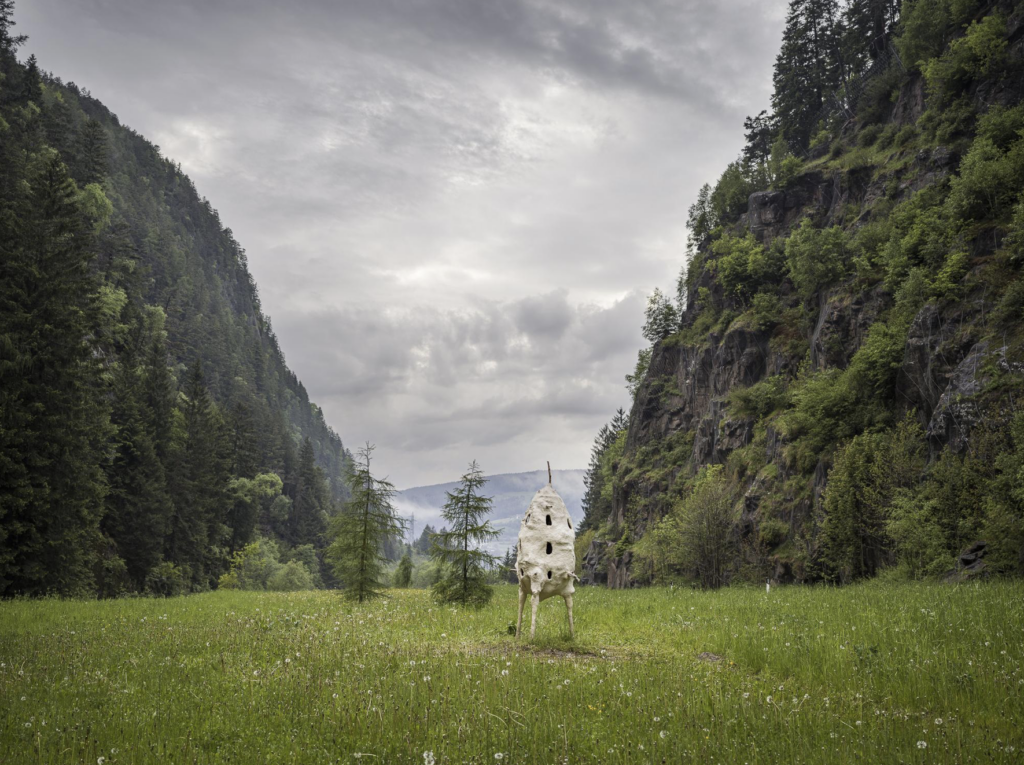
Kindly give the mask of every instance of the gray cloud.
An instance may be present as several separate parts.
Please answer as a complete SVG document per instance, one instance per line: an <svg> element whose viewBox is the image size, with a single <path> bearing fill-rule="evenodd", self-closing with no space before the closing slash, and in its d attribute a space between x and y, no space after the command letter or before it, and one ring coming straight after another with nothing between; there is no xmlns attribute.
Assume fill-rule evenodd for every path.
<svg viewBox="0 0 1024 765"><path fill-rule="evenodd" d="M490 473L533 468L548 458L563 468L584 466L594 433L627 398L622 381L639 350L643 296L656 286L670 287L683 261L685 212L702 183L713 180L741 148L743 116L766 107L785 5L782 0L370 0L274 2L270 0L21 0L15 18L44 67L84 86L181 164L242 243L289 362L347 443L375 440L381 464L400 485L446 481L475 456Z"/></svg>

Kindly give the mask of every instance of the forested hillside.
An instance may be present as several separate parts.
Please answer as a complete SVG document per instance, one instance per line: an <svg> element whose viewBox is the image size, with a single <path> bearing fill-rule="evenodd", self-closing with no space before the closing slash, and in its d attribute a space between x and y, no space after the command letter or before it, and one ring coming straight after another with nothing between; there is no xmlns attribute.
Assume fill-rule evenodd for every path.
<svg viewBox="0 0 1024 765"><path fill-rule="evenodd" d="M0 595L168 593L210 588L227 571L231 556L259 535L276 541L282 560L299 560L319 578L318 556L329 513L344 495L343 470L350 457L285 362L246 264L245 252L181 169L87 92L41 70L34 57L18 62L24 42L12 24L12 0L0 0Z"/></svg>
<svg viewBox="0 0 1024 765"><path fill-rule="evenodd" d="M635 398L628 417L621 413L597 438L587 479L584 530L590 543L585 569L588 578L615 586L688 577L710 587L733 581L849 581L881 574L910 578L1024 573L1024 104L1024 3L959 0L792 0L775 69L772 108L746 120L747 144L714 185L705 185L689 215L690 249L674 300L657 290L649 302L644 335L651 341L626 381Z"/></svg>

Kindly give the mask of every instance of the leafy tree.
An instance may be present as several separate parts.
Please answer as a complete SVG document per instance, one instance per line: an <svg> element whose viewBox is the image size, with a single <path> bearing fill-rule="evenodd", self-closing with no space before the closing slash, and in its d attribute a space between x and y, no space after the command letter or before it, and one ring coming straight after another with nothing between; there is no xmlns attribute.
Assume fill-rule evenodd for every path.
<svg viewBox="0 0 1024 765"><path fill-rule="evenodd" d="M733 493L720 465L704 467L696 478L692 492L680 507L679 523L683 547L702 587L713 589L724 585L730 560L733 521L732 514Z"/></svg>
<svg viewBox="0 0 1024 765"><path fill-rule="evenodd" d="M381 579L386 561L382 552L386 538L402 535L405 522L398 516L392 500L397 490L388 480L375 478L370 471L373 448L368 442L358 453L358 460L351 466L348 481L350 497L339 513L331 519L329 533L331 541L324 555L342 584L347 598L361 603L380 594L385 585Z"/></svg>
<svg viewBox="0 0 1024 765"><path fill-rule="evenodd" d="M749 171L740 161L734 161L727 166L710 195L710 206L713 211L712 218L720 224L737 220L747 209L749 196L762 188L751 175Z"/></svg>
<svg viewBox="0 0 1024 765"><path fill-rule="evenodd" d="M847 582L874 575L881 568L893 562L892 532L903 544L923 542L925 538L919 532L922 514L912 509L905 492L917 483L924 464L923 436L915 420L908 416L892 431L880 434L866 433L855 437L838 453L829 475L823 503L824 516L821 521L822 560L839 581ZM895 503L899 511L890 519L890 509Z"/></svg>
<svg viewBox="0 0 1024 765"><path fill-rule="evenodd" d="M678 330L679 317L678 311L671 301L656 287L654 292L649 296L645 313L645 323L642 331L645 338L652 344L672 334Z"/></svg>
<svg viewBox="0 0 1024 765"><path fill-rule="evenodd" d="M290 592L314 589L314 580L309 570L299 561L293 560L282 564L276 569L267 582L267 591Z"/></svg>
<svg viewBox="0 0 1024 765"><path fill-rule="evenodd" d="M683 572L695 577L702 587L712 589L722 586L725 582L733 551L733 493L720 464L703 467L694 480L690 493L681 501L632 547L639 567L649 569L654 579L663 579L673 572Z"/></svg>
<svg viewBox="0 0 1024 765"><path fill-rule="evenodd" d="M496 538L500 535L485 519L491 510L492 500L479 492L487 481L477 463L473 460L454 491L446 492L447 500L442 509L442 516L450 526L450 530L443 530L434 536L431 556L445 567L442 576L432 589L439 602L479 606L487 604L493 592L486 582L486 569L495 563L495 557L477 548L476 544Z"/></svg>
<svg viewBox="0 0 1024 765"><path fill-rule="evenodd" d="M726 292L746 300L761 287L774 285L781 282L785 269L783 254L775 247L767 248L756 240L752 233L742 237L725 234L713 243L714 267L719 280Z"/></svg>
<svg viewBox="0 0 1024 765"><path fill-rule="evenodd" d="M231 504L227 520L232 534L230 546L232 550L237 550L247 545L255 532L264 507L271 505L281 494L283 485L280 477L273 473L263 473L252 478L236 477L230 480L227 489L228 498Z"/></svg>

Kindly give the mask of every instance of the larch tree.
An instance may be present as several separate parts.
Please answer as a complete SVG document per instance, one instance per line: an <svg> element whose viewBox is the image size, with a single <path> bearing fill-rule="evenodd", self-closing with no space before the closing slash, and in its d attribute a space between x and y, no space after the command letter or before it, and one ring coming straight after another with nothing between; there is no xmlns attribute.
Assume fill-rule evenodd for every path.
<svg viewBox="0 0 1024 765"><path fill-rule="evenodd" d="M446 493L447 500L442 509L442 516L448 524L448 528L434 535L431 556L444 567L443 573L432 589L438 602L480 606L489 601L492 592L486 581L486 569L495 564L495 557L478 548L477 544L496 538L501 533L484 520L492 508L492 498L484 496L480 491L487 481L477 463L473 461L455 489Z"/></svg>
<svg viewBox="0 0 1024 765"><path fill-rule="evenodd" d="M342 585L346 597L360 603L380 595L385 586L384 571L387 562L383 552L385 540L403 534L405 521L398 516L393 501L396 490L388 480L375 478L371 471L373 446L368 443L358 451L356 460L350 465L347 481L351 496L340 512L331 519L329 530L330 543L324 556Z"/></svg>

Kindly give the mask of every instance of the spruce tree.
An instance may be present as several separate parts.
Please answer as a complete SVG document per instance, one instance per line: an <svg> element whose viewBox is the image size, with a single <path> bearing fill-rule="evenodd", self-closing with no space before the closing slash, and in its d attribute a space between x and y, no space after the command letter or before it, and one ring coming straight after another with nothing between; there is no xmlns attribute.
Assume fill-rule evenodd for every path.
<svg viewBox="0 0 1024 765"><path fill-rule="evenodd" d="M324 555L342 585L346 597L361 603L380 594L385 585L383 575L386 560L382 554L385 539L403 534L405 521L398 517L393 501L396 490L388 480L375 478L371 471L373 446L368 443L358 453L357 460L349 465L348 484L351 496L338 514L331 519L329 534L332 540Z"/></svg>
<svg viewBox="0 0 1024 765"><path fill-rule="evenodd" d="M113 443L113 457L108 468L109 491L102 526L103 530L116 546L118 554L124 561L130 578L136 590L141 592L148 574L162 559L165 538L169 530L173 506L168 493L165 473L154 443L152 425L143 403L143 382L130 354L124 354L115 370L112 388L112 423L117 428Z"/></svg>
<svg viewBox="0 0 1024 765"><path fill-rule="evenodd" d="M80 141L78 163L79 171L78 176L82 185L94 183L101 183L108 173L108 153L107 134L101 123L94 119L88 119L85 124L80 135Z"/></svg>
<svg viewBox="0 0 1024 765"><path fill-rule="evenodd" d="M89 267L92 259L90 229L76 203L76 189L59 159L53 157L34 180L13 225L6 225L0 252L0 474L0 594L80 593L90 589L106 485L103 467L109 423L95 338L99 324L95 281Z"/></svg>
<svg viewBox="0 0 1024 765"><path fill-rule="evenodd" d="M197 360L189 371L183 390L183 400L178 413L179 426L177 430L172 458L171 484L175 505L167 550L167 559L180 566L188 566L192 586L201 590L215 581L226 568L227 550L230 534L226 521L230 505L226 493L229 478L227 447L220 418L208 394L201 364Z"/></svg>
<svg viewBox="0 0 1024 765"><path fill-rule="evenodd" d="M840 85L845 75L841 52L842 28L838 21L838 0L790 0L781 48L776 61L773 79L774 87L772 102L779 129L794 151L801 151L807 147L814 127L813 122L824 102Z"/></svg>
<svg viewBox="0 0 1024 765"><path fill-rule="evenodd" d="M410 586L413 568L411 556L411 553L408 549L400 560L395 572L394 579L394 586L398 588L405 588Z"/></svg>
<svg viewBox="0 0 1024 765"><path fill-rule="evenodd" d="M256 428L253 420L251 406L239 400L231 409L229 421L232 455L232 472L235 476L245 478L253 478L259 469L260 454L256 438Z"/></svg>
<svg viewBox="0 0 1024 765"><path fill-rule="evenodd" d="M476 544L496 538L500 535L485 519L492 509L492 499L479 493L487 481L477 463L473 460L454 491L446 492L447 500L442 509L442 516L450 526L433 536L431 556L443 566L442 576L433 586L434 597L440 602L479 606L487 604L493 592L486 582L486 569L494 564L495 557L477 548Z"/></svg>
<svg viewBox="0 0 1024 765"><path fill-rule="evenodd" d="M289 541L294 545L303 545L308 544L318 547L322 547L322 536L326 529L328 495L322 471L315 463L315 455L311 441L307 438L303 442L299 452L296 495L291 508L288 531Z"/></svg>

